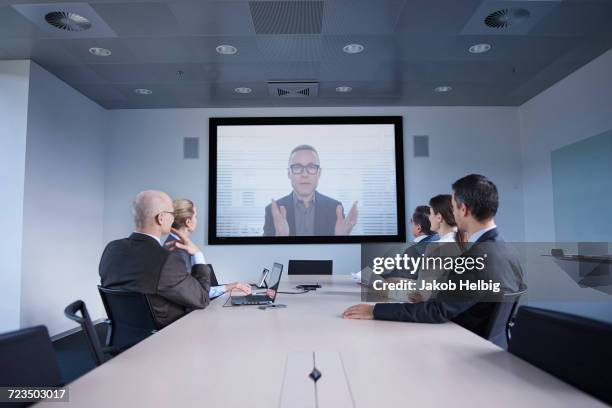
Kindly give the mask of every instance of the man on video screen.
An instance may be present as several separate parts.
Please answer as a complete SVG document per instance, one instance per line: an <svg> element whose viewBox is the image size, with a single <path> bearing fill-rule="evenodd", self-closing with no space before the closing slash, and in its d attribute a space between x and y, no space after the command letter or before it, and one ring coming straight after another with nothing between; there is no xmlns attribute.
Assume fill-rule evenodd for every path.
<svg viewBox="0 0 612 408"><path fill-rule="evenodd" d="M353 204L347 216L345 218L342 204L338 201L316 191L322 170L320 165L319 156L315 148L309 145L299 145L292 150L289 156L288 167L288 175L293 191L289 194L277 200L273 200L265 209L264 236L336 236L349 235L357 222L358 215L357 202Z"/></svg>

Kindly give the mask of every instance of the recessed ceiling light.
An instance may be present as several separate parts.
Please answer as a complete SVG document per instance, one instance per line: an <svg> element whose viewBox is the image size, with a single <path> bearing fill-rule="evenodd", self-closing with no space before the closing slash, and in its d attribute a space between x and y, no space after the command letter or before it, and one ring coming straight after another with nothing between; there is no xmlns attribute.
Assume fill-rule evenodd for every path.
<svg viewBox="0 0 612 408"><path fill-rule="evenodd" d="M449 92L453 89L452 88L451 86L439 86L434 89L436 93L437 92L442 93Z"/></svg>
<svg viewBox="0 0 612 408"><path fill-rule="evenodd" d="M111 55L113 53L109 50L104 48L98 47L93 47L89 49L89 51L90 53L96 56L106 57Z"/></svg>
<svg viewBox="0 0 612 408"><path fill-rule="evenodd" d="M482 43L480 44L476 44L469 47L469 52L475 54L484 53L490 50L491 49L491 45L486 43Z"/></svg>
<svg viewBox="0 0 612 408"><path fill-rule="evenodd" d="M242 94L247 94L252 92L252 89L247 87L238 87L233 90L237 93Z"/></svg>
<svg viewBox="0 0 612 408"><path fill-rule="evenodd" d="M352 91L352 87L348 86L338 86L340 87L336 87L336 92L340 92L344 93Z"/></svg>
<svg viewBox="0 0 612 408"><path fill-rule="evenodd" d="M343 50L344 52L350 54L354 54L362 52L364 50L364 46L360 44L349 44L345 46L344 45Z"/></svg>
<svg viewBox="0 0 612 408"><path fill-rule="evenodd" d="M87 30L91 28L91 22L86 18L78 14L70 12L60 11L56 11L45 14L45 19L47 23L61 30L78 32Z"/></svg>
<svg viewBox="0 0 612 408"><path fill-rule="evenodd" d="M151 90L142 88L137 88L139 89L135 89L134 91L136 94L145 95L149 95L153 93Z"/></svg>
<svg viewBox="0 0 612 408"><path fill-rule="evenodd" d="M216 47L216 52L223 55L232 55L237 53L237 48L231 45L227 45L223 44Z"/></svg>

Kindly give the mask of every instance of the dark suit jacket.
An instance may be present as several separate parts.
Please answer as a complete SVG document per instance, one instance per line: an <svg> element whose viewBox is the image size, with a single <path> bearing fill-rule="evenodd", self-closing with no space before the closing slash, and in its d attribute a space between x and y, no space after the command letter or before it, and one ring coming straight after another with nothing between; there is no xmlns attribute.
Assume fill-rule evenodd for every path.
<svg viewBox="0 0 612 408"><path fill-rule="evenodd" d="M181 258L185 264L187 269L191 269L192 267L191 255L187 251L178 248L174 250ZM212 287L216 286L220 286L215 275L214 268L213 270L212 264L205 264L208 268L210 276L210 286ZM164 242L164 246L172 242L178 240L171 234L169 234Z"/></svg>
<svg viewBox="0 0 612 408"><path fill-rule="evenodd" d="M450 320L479 335L483 335L494 310L495 303L490 301L479 301L477 297L469 300L446 299L442 296L436 300L417 303L384 303L376 304L374 308L374 318L380 320L406 321L428 323L440 323ZM501 283L502 292L517 292L524 289L523 272L517 256L506 246L496 227L482 235L462 256L467 257L478 257L487 254L486 267L482 278L489 278ZM454 279L465 279L467 276L452 274Z"/></svg>
<svg viewBox="0 0 612 408"><path fill-rule="evenodd" d="M431 235L427 236L420 241L409 246L406 249L401 255L407 255L412 258L416 258L424 254L427 248L428 243L433 242L439 239L439 237L436 233ZM380 275L385 278L398 277L396 278L418 279L418 270L414 273L410 273L411 271L398 270L394 269ZM394 257L395 253L391 254L385 254L385 257Z"/></svg>
<svg viewBox="0 0 612 408"><path fill-rule="evenodd" d="M335 236L336 212L336 206L342 203L334 199L315 191L315 209L314 232L314 236ZM287 219L289 226L289 235L294 237L296 228L295 225L295 208L292 193L277 200L278 207L283 206L287 209ZM271 203L265 207L265 213L264 236L275 236L275 229L271 211Z"/></svg>
<svg viewBox="0 0 612 408"><path fill-rule="evenodd" d="M116 240L109 243L104 250L99 267L99 272L102 286L107 288L120 289L146 294L152 306L155 319L159 327L164 327L186 314L189 310L205 308L209 303L210 277L208 267L204 265L195 265L190 271L179 254L166 250L155 239L144 234L134 233L127 238Z"/></svg>

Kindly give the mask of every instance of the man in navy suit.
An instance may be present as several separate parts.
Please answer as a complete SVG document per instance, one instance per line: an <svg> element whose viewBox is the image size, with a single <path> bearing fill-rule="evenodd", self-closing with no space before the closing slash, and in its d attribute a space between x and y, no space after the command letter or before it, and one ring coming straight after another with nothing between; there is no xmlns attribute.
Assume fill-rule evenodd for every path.
<svg viewBox="0 0 612 408"><path fill-rule="evenodd" d="M341 202L316 191L322 170L320 164L318 153L315 148L309 145L299 145L290 152L288 164L288 174L293 190L290 194L272 202L266 207L265 212L264 236L328 236L349 235L357 222L358 215L357 202L353 203L352 207L345 218Z"/></svg>
<svg viewBox="0 0 612 408"><path fill-rule="evenodd" d="M494 220L499 201L497 188L493 182L481 175L472 174L456 181L453 185L452 205L454 217L460 230L465 231L472 246L461 256L474 258L486 256L486 267L479 276L499 282L502 293L515 293L525 289L522 269L516 254L507 247L499 232ZM495 303L485 294L476 292L468 298L459 298L452 296L441 296L433 300L416 303L380 303L375 305L361 304L349 307L343 314L344 319L369 319L432 323L440 323L450 320L483 337L495 309ZM462 275L451 273L451 279L467 278L467 273Z"/></svg>
<svg viewBox="0 0 612 408"><path fill-rule="evenodd" d="M406 255L414 258L425 254L428 244L438 240L439 236L431 230L431 224L429 218L430 206L422 205L416 207L411 218L411 228L414 239L414 243L406 248L402 255ZM418 271L408 271L393 269L383 273L381 276L385 278L398 277L396 278L418 279ZM383 256L387 257L391 257L395 256L395 252L391 251Z"/></svg>

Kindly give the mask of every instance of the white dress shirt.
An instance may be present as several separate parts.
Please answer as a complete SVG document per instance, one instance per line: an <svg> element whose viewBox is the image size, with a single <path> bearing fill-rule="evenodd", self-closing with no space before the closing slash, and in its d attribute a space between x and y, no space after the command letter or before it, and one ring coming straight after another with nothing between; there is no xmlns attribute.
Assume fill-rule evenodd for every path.
<svg viewBox="0 0 612 408"><path fill-rule="evenodd" d="M414 242L417 243L418 243L424 239L428 237L428 235L421 235L419 236L414 238Z"/></svg>
<svg viewBox="0 0 612 408"><path fill-rule="evenodd" d="M456 231L452 231L444 235L440 236L439 240L435 242L441 243L444 242L455 242Z"/></svg>

